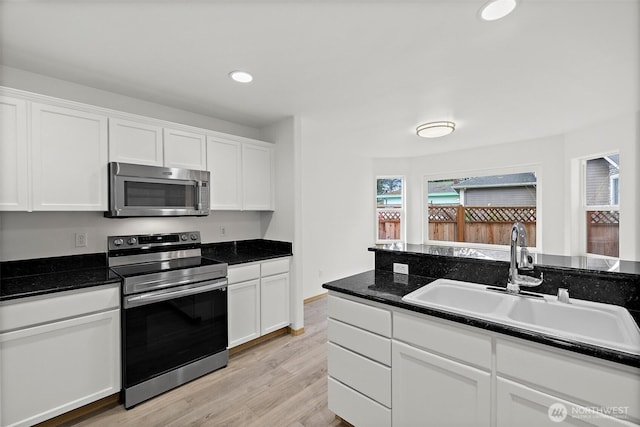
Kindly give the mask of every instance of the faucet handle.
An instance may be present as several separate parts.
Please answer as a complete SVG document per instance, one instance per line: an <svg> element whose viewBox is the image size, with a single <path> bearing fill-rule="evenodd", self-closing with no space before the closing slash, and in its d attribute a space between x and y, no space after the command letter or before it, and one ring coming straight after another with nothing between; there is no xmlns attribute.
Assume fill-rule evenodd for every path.
<svg viewBox="0 0 640 427"><path fill-rule="evenodd" d="M559 302L564 303L570 303L569 292L570 291L566 288L558 288L557 298Z"/></svg>

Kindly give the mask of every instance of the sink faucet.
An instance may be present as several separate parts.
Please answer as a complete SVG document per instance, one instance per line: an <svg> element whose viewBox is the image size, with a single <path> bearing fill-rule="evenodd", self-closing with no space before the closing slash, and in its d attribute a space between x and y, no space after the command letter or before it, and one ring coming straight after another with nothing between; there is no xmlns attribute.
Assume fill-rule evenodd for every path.
<svg viewBox="0 0 640 427"><path fill-rule="evenodd" d="M520 286L529 287L539 286L543 281L543 277L542 272L540 279L528 276L520 275L517 269L528 270L533 270L533 260L526 247L526 232L524 226L519 222L515 222L511 229L510 244L510 265L507 286L507 291L516 294L520 292ZM520 262L517 261L517 247L519 241L521 247L520 252Z"/></svg>

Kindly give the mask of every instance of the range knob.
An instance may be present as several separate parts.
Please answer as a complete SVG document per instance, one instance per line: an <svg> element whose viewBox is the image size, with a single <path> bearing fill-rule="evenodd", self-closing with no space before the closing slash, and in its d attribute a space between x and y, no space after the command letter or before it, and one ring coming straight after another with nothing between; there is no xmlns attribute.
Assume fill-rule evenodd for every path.
<svg viewBox="0 0 640 427"><path fill-rule="evenodd" d="M196 241L198 239L198 235L195 233L191 233L190 236L191 240Z"/></svg>
<svg viewBox="0 0 640 427"><path fill-rule="evenodd" d="M114 240L113 243L116 246L121 246L124 242L124 240L120 238L118 238Z"/></svg>
<svg viewBox="0 0 640 427"><path fill-rule="evenodd" d="M128 239L127 243L130 245L135 245L137 243L137 239L136 237L132 237Z"/></svg>
<svg viewBox="0 0 640 427"><path fill-rule="evenodd" d="M180 237L182 241L187 241L188 239L188 238L187 234L182 234Z"/></svg>

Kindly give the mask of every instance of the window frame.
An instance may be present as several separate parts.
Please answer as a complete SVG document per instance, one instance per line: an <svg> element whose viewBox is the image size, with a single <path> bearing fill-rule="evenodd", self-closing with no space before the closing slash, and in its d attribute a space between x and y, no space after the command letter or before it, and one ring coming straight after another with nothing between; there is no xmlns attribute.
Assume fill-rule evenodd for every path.
<svg viewBox="0 0 640 427"><path fill-rule="evenodd" d="M527 247L530 252L535 253L542 253L542 202L541 192L542 182L541 165L537 163L535 164L525 164L517 166L483 169L476 169L460 170L443 173L425 174L422 179L421 208L422 241L424 245L438 246L459 247L489 250L509 250L510 245L504 245L470 242L460 242L433 240L429 240L429 226L427 210L428 198L428 181L433 180L437 180L461 178L524 173L534 173L536 177L536 245Z"/></svg>
<svg viewBox="0 0 640 427"><path fill-rule="evenodd" d="M406 222L406 210L407 206L406 195L406 177L403 175L376 175L374 181L375 194L374 201L374 235L376 244L396 243L401 242L406 242L406 233L407 229ZM382 208L378 207L377 199L378 195L377 190L377 184L379 179L400 179L402 184L401 193L401 199L402 203L400 208ZM379 232L379 212L382 211L396 212L400 211L400 239L380 239Z"/></svg>
<svg viewBox="0 0 640 427"><path fill-rule="evenodd" d="M620 155L620 151L616 150L603 153L598 153L585 156L579 158L580 164L580 198L579 211L580 215L579 228L579 242L580 254L587 257L609 259L620 259L620 248L618 249L618 257L588 252L587 219L587 211L617 211L620 215L620 183L619 179L620 171L620 165L618 165L618 174L611 175L609 178L610 186L614 177L618 179L618 204L611 204L612 198L611 187L609 190L609 198L610 204L606 205L587 205L587 162L591 160L604 159L608 161L607 157L616 155ZM620 239L618 236L618 246L620 246Z"/></svg>

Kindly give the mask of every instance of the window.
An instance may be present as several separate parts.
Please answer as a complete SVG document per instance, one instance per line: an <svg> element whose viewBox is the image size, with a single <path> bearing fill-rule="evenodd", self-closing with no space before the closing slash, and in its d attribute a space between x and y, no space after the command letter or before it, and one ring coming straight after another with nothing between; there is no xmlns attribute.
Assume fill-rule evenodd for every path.
<svg viewBox="0 0 640 427"><path fill-rule="evenodd" d="M537 178L534 172L517 173L442 179L426 179L426 228L425 239L427 243L446 242L472 243L488 245L509 245L511 227L517 220L523 224L527 233L527 247L537 247L536 237L537 223Z"/></svg>
<svg viewBox="0 0 640 427"><path fill-rule="evenodd" d="M376 197L376 241L383 242L399 241L404 240L404 177L377 177L376 182L377 186Z"/></svg>
<svg viewBox="0 0 640 427"><path fill-rule="evenodd" d="M584 160L582 182L583 180L583 205L586 227L586 253L615 257L619 257L619 227L620 179L619 175L620 167L620 155L616 153Z"/></svg>

